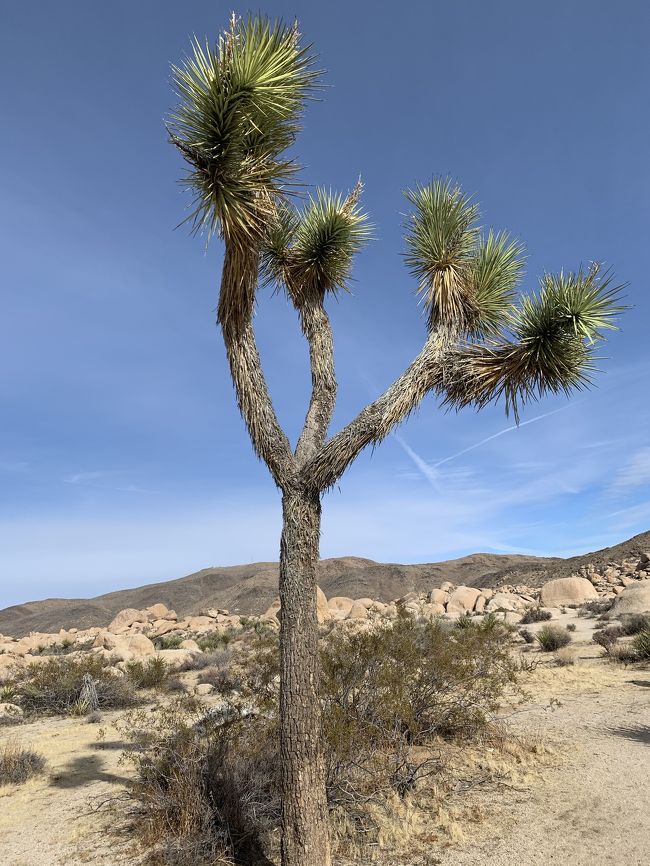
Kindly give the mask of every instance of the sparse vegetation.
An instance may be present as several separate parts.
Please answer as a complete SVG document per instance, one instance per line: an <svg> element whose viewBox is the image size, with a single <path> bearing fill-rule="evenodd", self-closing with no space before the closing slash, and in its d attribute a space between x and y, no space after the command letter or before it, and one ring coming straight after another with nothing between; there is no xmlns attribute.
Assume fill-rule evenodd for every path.
<svg viewBox="0 0 650 866"><path fill-rule="evenodd" d="M156 650L177 649L183 641L185 639L183 635L177 634L169 634L156 637L153 641Z"/></svg>
<svg viewBox="0 0 650 866"><path fill-rule="evenodd" d="M528 644L533 644L535 641L535 634L528 629L524 628L519 630L519 634L524 640Z"/></svg>
<svg viewBox="0 0 650 866"><path fill-rule="evenodd" d="M23 783L30 778L43 772L47 763L43 756L14 742L9 741L0 748L0 785Z"/></svg>
<svg viewBox="0 0 650 866"><path fill-rule="evenodd" d="M638 632L634 638L632 645L634 652L639 660L646 660L650 659L650 626L646 629Z"/></svg>
<svg viewBox="0 0 650 866"><path fill-rule="evenodd" d="M489 729L491 714L506 695L518 696L517 665L510 655L510 631L494 617L457 624L421 621L404 614L393 623L354 634L333 628L323 640L321 693L327 764L327 798L339 833L353 834L360 821L372 837L377 808L389 810L440 773L440 741L459 739L469 741ZM139 772L133 791L140 808L139 832L146 846L161 846L174 857L165 863L214 862L219 856L243 863L263 862L275 843L280 810L277 743L278 647L276 635L259 635L250 630L250 643L238 643L238 656L227 650L199 675L199 682L211 682L234 707L243 701L257 704L257 712L223 726L209 724L203 737L198 737L192 726L197 717L182 699L151 719L150 714L136 714L141 721L128 725L138 746L132 756Z"/></svg>
<svg viewBox="0 0 650 866"><path fill-rule="evenodd" d="M568 645L572 639L570 632L564 627L559 625L549 625L544 627L537 633L536 637L542 651L547 652L556 651Z"/></svg>
<svg viewBox="0 0 650 866"><path fill-rule="evenodd" d="M566 646L557 651L555 658L555 661L558 667L566 667L575 665L576 659L575 651L570 647Z"/></svg>
<svg viewBox="0 0 650 866"><path fill-rule="evenodd" d="M144 660L133 660L127 663L126 668L126 675L137 689L158 688L164 684L169 674L169 667L162 657L153 656Z"/></svg>
<svg viewBox="0 0 650 866"><path fill-rule="evenodd" d="M528 608L525 612L520 622L520 623L524 625L550 620L552 617L552 612L538 606Z"/></svg>
<svg viewBox="0 0 650 866"><path fill-rule="evenodd" d="M102 658L94 655L79 658L61 657L52 657L43 663L33 664L18 670L12 682L18 703L26 714L67 714L75 710L80 698L84 674L91 674L97 691L98 703L101 709L133 706L137 701L132 685L128 679L117 675Z"/></svg>

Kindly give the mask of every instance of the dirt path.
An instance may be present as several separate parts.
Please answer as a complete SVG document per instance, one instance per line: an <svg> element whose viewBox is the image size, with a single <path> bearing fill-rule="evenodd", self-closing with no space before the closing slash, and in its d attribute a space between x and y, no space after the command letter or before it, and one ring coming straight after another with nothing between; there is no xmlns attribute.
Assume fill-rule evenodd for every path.
<svg viewBox="0 0 650 866"><path fill-rule="evenodd" d="M47 773L19 786L0 786L0 862L5 866L69 866L76 863L92 863L98 866L118 866L125 863L133 864L133 860L108 830L114 818L105 810L96 811L97 804L122 794L126 775L125 767L118 762L124 747L111 723L120 713L105 713L105 719L100 726L68 718L48 719L15 728L0 728L0 741L13 740L42 754L48 761ZM104 735L97 738L101 727Z"/></svg>
<svg viewBox="0 0 650 866"><path fill-rule="evenodd" d="M527 791L494 794L491 800L489 821L460 849L446 852L438 861L445 866L548 866L553 863L559 866L646 866L650 861L650 671L586 663L575 668L543 671L536 686L538 706L513 720L513 727L524 735L537 734L556 747L557 759ZM562 705L551 711L542 707L551 697L559 699Z"/></svg>

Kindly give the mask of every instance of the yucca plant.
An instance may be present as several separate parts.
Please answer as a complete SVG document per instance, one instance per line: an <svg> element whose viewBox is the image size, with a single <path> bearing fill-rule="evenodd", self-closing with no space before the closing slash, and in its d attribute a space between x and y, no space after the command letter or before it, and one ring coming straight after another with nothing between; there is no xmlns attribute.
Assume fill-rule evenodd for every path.
<svg viewBox="0 0 650 866"><path fill-rule="evenodd" d="M299 205L295 203L297 165L286 152L296 138L301 112L318 81L310 47L303 44L297 28L257 17L234 18L215 44L194 42L189 57L172 71L178 104L169 121L170 138L190 167L184 182L195 195L189 218L195 230L223 239L224 253L218 314L238 403L256 453L266 464L283 497L283 528L280 548L281 648L280 752L282 787L282 863L286 866L330 864L319 702L316 588L322 493L335 484L363 448L380 442L415 409L426 394L435 393L447 406L480 408L500 399L517 415L525 403L549 393L567 393L591 384L596 346L621 309L611 273L594 264L587 269L543 275L538 293L520 297L517 290L523 274L523 246L506 233L480 229L478 204L450 180L436 178L405 193L411 210L407 219L405 261L416 282L426 317L426 337L421 351L398 379L340 432L327 438L336 399L332 333L326 307L328 298L347 287L355 255L370 238L369 219L360 204L360 182L347 196L321 188ZM295 308L310 351L312 392L303 428L293 448L278 421L261 367L253 329L254 300L261 284L281 288Z"/></svg>

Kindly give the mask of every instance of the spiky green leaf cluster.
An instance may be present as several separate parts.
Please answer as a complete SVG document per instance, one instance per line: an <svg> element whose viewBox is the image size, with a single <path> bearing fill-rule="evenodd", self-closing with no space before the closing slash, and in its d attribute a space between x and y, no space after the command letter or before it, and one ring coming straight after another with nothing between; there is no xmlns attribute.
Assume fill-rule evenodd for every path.
<svg viewBox="0 0 650 866"><path fill-rule="evenodd" d="M440 322L454 321L465 322L468 309L468 278L475 255L479 232L475 223L478 216L478 206L448 178L432 180L427 186L418 185L414 190L406 190L405 196L415 209L407 224L405 261L418 282L418 291L422 295L428 314L429 326L434 327Z"/></svg>
<svg viewBox="0 0 650 866"><path fill-rule="evenodd" d="M471 304L475 312L473 322L470 318L470 328L472 335L477 337L495 334L501 330L516 298L516 291L524 270L523 254L524 250L523 245L515 240L511 240L506 232L494 233L491 229L486 237L478 245L471 266L468 283L472 296Z"/></svg>
<svg viewBox="0 0 650 866"><path fill-rule="evenodd" d="M233 17L229 30L222 34L214 47L194 41L192 53L183 64L172 68L173 83L180 102L170 118L170 136L191 167L186 181L195 194L195 207L189 218L197 230L206 229L209 235L215 232L240 242L260 238L265 220L274 210L274 200L295 171L297 166L284 154L295 138L302 108L317 75L313 70L309 48L300 46L298 30L257 16L243 20Z"/></svg>
<svg viewBox="0 0 650 866"><path fill-rule="evenodd" d="M267 282L285 286L298 307L308 298L322 298L326 292L334 292L347 287L354 256L370 237L370 228L367 216L359 204L361 184L357 185L348 197L320 188L314 196L310 196L301 212L285 204L278 209L277 218L270 227L263 247L262 271Z"/></svg>
<svg viewBox="0 0 650 866"><path fill-rule="evenodd" d="M495 234L491 229L485 238L476 224L479 214L478 205L448 178L438 178L405 194L414 209L406 225L406 262L418 283L418 290L424 301L430 330L439 325L453 325L466 334L478 338L499 332L511 306L516 288L523 271L523 246L503 232Z"/></svg>
<svg viewBox="0 0 650 866"><path fill-rule="evenodd" d="M513 308L508 318L509 331L483 345L469 346L459 354L457 367L458 375L450 380L445 402L457 406L472 404L482 406L504 397L507 409L512 409L517 416L518 406L549 393L569 393L589 386L595 369L595 346L604 336L603 331L616 329L615 320L624 308L619 302L623 286L614 286L611 271L601 273L599 265L594 264L587 272L544 274L539 294L523 297L518 308Z"/></svg>

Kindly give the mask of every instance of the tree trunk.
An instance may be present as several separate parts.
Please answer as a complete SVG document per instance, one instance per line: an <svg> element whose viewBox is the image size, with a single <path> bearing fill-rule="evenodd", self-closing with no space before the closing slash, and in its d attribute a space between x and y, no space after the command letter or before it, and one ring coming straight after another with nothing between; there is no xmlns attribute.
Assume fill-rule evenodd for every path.
<svg viewBox="0 0 650 866"><path fill-rule="evenodd" d="M283 498L283 526L280 557L280 590L281 612L280 647L281 669L280 702L280 758L282 781L282 866L330 866L329 827L326 797L320 709L318 694L319 662L316 587L316 564L318 560L321 510L319 494L291 490L285 492Z"/></svg>

